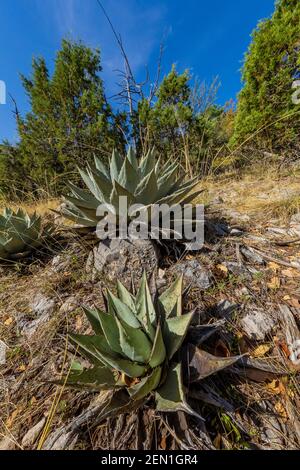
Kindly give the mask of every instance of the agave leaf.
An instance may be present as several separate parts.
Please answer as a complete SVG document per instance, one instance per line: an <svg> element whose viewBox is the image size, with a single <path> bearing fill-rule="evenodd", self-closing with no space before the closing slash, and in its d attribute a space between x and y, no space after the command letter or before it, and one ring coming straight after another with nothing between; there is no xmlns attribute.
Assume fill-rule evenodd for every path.
<svg viewBox="0 0 300 470"><path fill-rule="evenodd" d="M196 181L196 182L186 187L182 187L175 192L172 192L168 195L162 198L157 201L157 204L167 204L171 205L176 204L180 204L189 194L192 190L192 189L198 185L198 181Z"/></svg>
<svg viewBox="0 0 300 470"><path fill-rule="evenodd" d="M157 199L157 195L158 191L156 175L154 169L140 182L140 183L136 190L136 202L139 203L146 205L153 203Z"/></svg>
<svg viewBox="0 0 300 470"><path fill-rule="evenodd" d="M155 336L156 318L156 314L154 306L152 300L149 288L147 281L146 272L144 271L139 289L137 293L136 300L137 317L139 321L143 326L146 332L153 341Z"/></svg>
<svg viewBox="0 0 300 470"><path fill-rule="evenodd" d="M132 312L135 312L135 303L134 298L132 295L118 279L117 282L117 287L118 295L121 301L129 307Z"/></svg>
<svg viewBox="0 0 300 470"><path fill-rule="evenodd" d="M124 413L132 413L143 405L146 399L136 400L131 400L129 395L124 389L116 390L113 394L107 391L107 395L103 397L103 404L102 409L97 409L97 413L95 417L90 424L94 427L100 424L104 420L109 418L111 419L115 417L119 416Z"/></svg>
<svg viewBox="0 0 300 470"><path fill-rule="evenodd" d="M121 156L118 151L114 149L112 155L112 157L110 161L110 171L111 181L116 180L118 180L118 176L121 170L123 162L123 160Z"/></svg>
<svg viewBox="0 0 300 470"><path fill-rule="evenodd" d="M194 191L187 195L181 202L182 206L184 204L189 204L195 202L197 197L205 191L203 189L199 189L199 190Z"/></svg>
<svg viewBox="0 0 300 470"><path fill-rule="evenodd" d="M68 375L67 384L70 385L75 386L78 388L88 388L91 390L105 390L114 388L116 385L116 381L113 372L108 368L104 366L97 366L90 369L85 369L81 371L76 371L72 370Z"/></svg>
<svg viewBox="0 0 300 470"><path fill-rule="evenodd" d="M125 322L130 326L134 328L138 328L142 327L134 312L124 303L108 290L107 293L110 303L113 307L114 311L119 318L120 319Z"/></svg>
<svg viewBox="0 0 300 470"><path fill-rule="evenodd" d="M129 147L127 154L127 157L129 161L133 167L137 172L138 169L138 164L135 151L134 151L132 147Z"/></svg>
<svg viewBox="0 0 300 470"><path fill-rule="evenodd" d="M94 155L94 162L96 169L100 172L105 176L107 180L111 180L110 175L108 168L105 165L99 158Z"/></svg>
<svg viewBox="0 0 300 470"><path fill-rule="evenodd" d="M81 204L85 203L87 207L93 208L91 207L97 208L99 204L99 202L93 195L86 191L78 187L71 182L68 182L68 185L67 185L75 199L79 201L80 201Z"/></svg>
<svg viewBox="0 0 300 470"><path fill-rule="evenodd" d="M199 381L228 367L232 365L238 361L243 357L242 355L230 357L217 357L212 355L207 352L200 349L190 344L189 351L189 379L190 383Z"/></svg>
<svg viewBox="0 0 300 470"><path fill-rule="evenodd" d="M112 184L111 180L107 180L105 176L100 172L91 168L92 167L88 167L88 173L90 177L93 182L95 188L95 192L94 194L100 202L108 203L110 200L110 196L112 189Z"/></svg>
<svg viewBox="0 0 300 470"><path fill-rule="evenodd" d="M151 374L143 378L142 378L140 382L128 388L128 391L132 399L137 400L141 399L147 396L149 393L157 388L160 382L162 369L160 368L162 367L156 367L151 373Z"/></svg>
<svg viewBox="0 0 300 470"><path fill-rule="evenodd" d="M99 355L103 362L103 363L108 365L113 369L115 369L125 374L130 377L134 377L134 378L143 376L145 374L146 370L145 366L140 365L130 360L128 360L121 358L114 358L111 356L106 355L99 352Z"/></svg>
<svg viewBox="0 0 300 470"><path fill-rule="evenodd" d="M81 209L87 209L91 210L95 213L96 210L99 205L99 201L95 198L93 197L92 203L89 198L86 200L80 199L76 197L70 196L65 196L64 198L66 202L72 205L72 206L77 207Z"/></svg>
<svg viewBox="0 0 300 470"><path fill-rule="evenodd" d="M185 175L183 175L179 177L169 191L174 193L177 192L179 190L184 189L186 188L194 185L194 183L199 182L199 177L197 176L183 183L184 179L185 179Z"/></svg>
<svg viewBox="0 0 300 470"><path fill-rule="evenodd" d="M9 254L8 253L4 248L1 243L0 241L0 259L5 260L9 257Z"/></svg>
<svg viewBox="0 0 300 470"><path fill-rule="evenodd" d="M76 210L80 211L80 217L82 217L86 219L86 220L90 220L93 221L94 226L98 225L96 224L102 219L96 215L96 210L93 208L87 208L82 206L81 203L77 204L75 199L69 196L67 196L64 198L68 205L69 203L71 212L73 207ZM98 201L98 206L100 203L100 201Z"/></svg>
<svg viewBox="0 0 300 470"><path fill-rule="evenodd" d="M78 171L81 177L91 193L92 193L97 200L101 200L102 199L102 195L103 194L99 193L98 188L95 184L95 183L92 177L85 171L79 168L78 167Z"/></svg>
<svg viewBox="0 0 300 470"><path fill-rule="evenodd" d="M21 239L15 235L13 235L13 237L6 241L6 242L3 246L6 252L10 254L19 253L26 250L25 244L22 239Z"/></svg>
<svg viewBox="0 0 300 470"><path fill-rule="evenodd" d="M117 179L116 180L120 185L128 191L133 194L137 185L139 181L139 176L137 172L130 162L126 157L125 159L120 172Z"/></svg>
<svg viewBox="0 0 300 470"><path fill-rule="evenodd" d="M148 151L145 157L143 157L141 161L139 166L142 178L155 169L155 160L154 149L152 149Z"/></svg>
<svg viewBox="0 0 300 470"><path fill-rule="evenodd" d="M174 164L174 163L178 163L179 162L174 162L174 158L173 156L169 158L162 166L160 170L160 174L162 175L169 171L170 166Z"/></svg>
<svg viewBox="0 0 300 470"><path fill-rule="evenodd" d="M161 169L161 156L159 156L155 165L155 173L158 177L158 174L162 174L163 173Z"/></svg>
<svg viewBox="0 0 300 470"><path fill-rule="evenodd" d="M96 360L96 364L100 361L102 362L99 356L98 352L113 356L114 357L118 357L118 355L109 345L104 335L85 335L69 333L69 337L72 342L79 346L80 349L83 354L87 353L89 359L93 358L92 361Z"/></svg>
<svg viewBox="0 0 300 470"><path fill-rule="evenodd" d="M143 363L147 363L151 354L152 346L145 333L138 328L129 326L126 322L121 320L117 320L118 328L119 326L120 344L121 348L124 355L133 361Z"/></svg>
<svg viewBox="0 0 300 470"><path fill-rule="evenodd" d="M74 207L74 209L70 207L64 207L66 208L62 208L59 214L76 223L82 225L86 227L91 227L91 228L96 226L96 224L95 220L92 220L84 216L84 214L78 209Z"/></svg>
<svg viewBox="0 0 300 470"><path fill-rule="evenodd" d="M182 295L183 275L179 275L169 288L165 290L159 298L159 302L162 307L163 313L166 318L177 316L180 316L182 312Z"/></svg>
<svg viewBox="0 0 300 470"><path fill-rule="evenodd" d="M83 307L83 309L89 322L91 325L96 335L103 335L103 331L101 326L101 322L100 322L98 310L94 309L90 309L85 307Z"/></svg>
<svg viewBox="0 0 300 470"><path fill-rule="evenodd" d="M174 183L176 179L176 174L178 170L178 165L175 161L174 163L169 170L169 171L164 174L159 178L157 182L158 190L157 195L157 199L159 199L166 195L170 190L174 184Z"/></svg>
<svg viewBox="0 0 300 470"><path fill-rule="evenodd" d="M196 417L202 420L204 419L194 411L186 402L185 397L182 381L181 364L179 363L177 364L173 363L170 367L165 381L161 387L157 390L155 394L156 398L156 410L164 412L172 412L183 411Z"/></svg>
<svg viewBox="0 0 300 470"><path fill-rule="evenodd" d="M127 197L127 207L129 208L133 201L133 194L126 189L126 188L122 186L116 181L114 181L113 184L113 188L112 192L110 196L110 204L111 204L115 207L116 211L116 213L124 217L128 214L119 214L119 200L120 196L124 196Z"/></svg>
<svg viewBox="0 0 300 470"><path fill-rule="evenodd" d="M194 312L187 314L177 317L170 318L165 321L163 325L163 336L169 360L170 360L180 347L184 340L189 326L192 319L194 315Z"/></svg>
<svg viewBox="0 0 300 470"><path fill-rule="evenodd" d="M99 319L101 324L102 329L107 342L111 349L117 353L121 354L122 350L120 344L119 329L117 324L116 319L112 314L108 313L98 310Z"/></svg>
<svg viewBox="0 0 300 470"><path fill-rule="evenodd" d="M12 215L7 221L6 227L12 230L16 233L21 232L27 228L28 224L28 222L22 217L14 215Z"/></svg>
<svg viewBox="0 0 300 470"><path fill-rule="evenodd" d="M154 368L160 365L165 361L166 357L166 351L163 339L161 327L160 322L157 327L152 349L149 361L149 365L153 368Z"/></svg>

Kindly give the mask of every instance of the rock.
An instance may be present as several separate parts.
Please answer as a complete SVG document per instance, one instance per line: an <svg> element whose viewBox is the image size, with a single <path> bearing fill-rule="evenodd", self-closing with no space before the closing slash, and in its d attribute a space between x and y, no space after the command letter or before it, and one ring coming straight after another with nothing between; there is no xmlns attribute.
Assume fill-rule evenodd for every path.
<svg viewBox="0 0 300 470"><path fill-rule="evenodd" d="M202 266L200 262L196 260L187 260L189 261L184 261L177 264L172 268L175 272L183 274L186 281L191 283L192 285L201 289L205 290L212 286L212 276L210 272Z"/></svg>
<svg viewBox="0 0 300 470"><path fill-rule="evenodd" d="M227 318L231 316L234 311L236 311L239 306L238 305L238 304L233 303L226 299L224 299L218 303L216 309L216 313L217 317L222 318Z"/></svg>
<svg viewBox="0 0 300 470"><path fill-rule="evenodd" d="M74 296L70 296L72 297L68 297L65 301L61 306L59 310L60 313L67 313L71 312L77 308L80 304L79 300Z"/></svg>
<svg viewBox="0 0 300 470"><path fill-rule="evenodd" d="M228 209L230 210L226 210L226 216L230 218L233 221L238 222L236 223L243 222L248 222L250 221L250 217L246 214L243 214L237 211L232 210Z"/></svg>
<svg viewBox="0 0 300 470"><path fill-rule="evenodd" d="M221 264L225 265L230 273L236 276L240 276L246 279L250 280L251 278L251 276L248 269L244 266L237 262L224 262Z"/></svg>
<svg viewBox="0 0 300 470"><path fill-rule="evenodd" d="M290 221L290 225L300 225L300 212L299 212L295 214L291 217Z"/></svg>
<svg viewBox="0 0 300 470"><path fill-rule="evenodd" d="M240 230L242 229L232 228L229 233L232 236L236 236L238 237L244 235L244 231Z"/></svg>
<svg viewBox="0 0 300 470"><path fill-rule="evenodd" d="M261 265L265 265L265 260L257 253L250 247L241 246L240 249L240 251L247 260Z"/></svg>
<svg viewBox="0 0 300 470"><path fill-rule="evenodd" d="M283 228L277 227L269 227L265 230L268 232L277 235L282 235L287 236L288 234L288 230Z"/></svg>
<svg viewBox="0 0 300 470"><path fill-rule="evenodd" d="M156 271L158 267L159 255L158 250L151 240L135 239L137 240L125 239L113 239L100 242L90 253L86 265L86 271L92 275L92 280L95 280L101 273L101 277L105 276L109 280L114 282L121 278L125 284L130 284L132 279L140 279L144 269L149 275Z"/></svg>
<svg viewBox="0 0 300 470"><path fill-rule="evenodd" d="M4 365L6 362L6 358L7 346L1 339L0 342L0 365Z"/></svg>
<svg viewBox="0 0 300 470"><path fill-rule="evenodd" d="M32 447L38 437L44 426L46 421L46 418L44 417L34 426L26 433L22 440L22 447Z"/></svg>
<svg viewBox="0 0 300 470"><path fill-rule="evenodd" d="M235 290L235 295L237 295L239 297L247 296L251 295L250 291L249 290L246 286L243 287Z"/></svg>
<svg viewBox="0 0 300 470"><path fill-rule="evenodd" d="M8 437L4 437L0 442L0 450L14 450L16 448L16 444L15 443L12 439Z"/></svg>
<svg viewBox="0 0 300 470"><path fill-rule="evenodd" d="M247 234L246 237L247 239L252 240L258 242L260 242L262 244L269 244L270 242L267 238L259 237L261 236L256 236L251 234Z"/></svg>
<svg viewBox="0 0 300 470"><path fill-rule="evenodd" d="M278 419L270 414L274 410L270 409L267 419L265 417L263 420L263 431L261 437L264 442L269 445L272 450L278 450L286 448L284 437L286 434L281 427L281 425Z"/></svg>
<svg viewBox="0 0 300 470"><path fill-rule="evenodd" d="M264 340L267 334L269 334L275 326L277 322L276 320L270 311L258 308L254 305L248 306L249 311L240 321L241 327L246 334L250 339L259 340Z"/></svg>
<svg viewBox="0 0 300 470"><path fill-rule="evenodd" d="M289 359L296 365L300 364L299 358L300 352L300 332L299 330L293 314L287 305L283 304L279 304L279 320L282 326L282 330L285 337L286 343L290 352L290 356Z"/></svg>
<svg viewBox="0 0 300 470"><path fill-rule="evenodd" d="M17 323L19 328L23 334L29 337L35 333L39 326L47 322L54 311L56 306L56 302L51 298L47 297L41 293L37 293L30 304L32 312L37 318L33 319L29 319L28 316L21 313L17 316Z"/></svg>
<svg viewBox="0 0 300 470"><path fill-rule="evenodd" d="M68 267L70 262L70 257L66 257L60 254L60 255L55 256L52 260L51 265L51 270L56 273L58 273L67 270Z"/></svg>
<svg viewBox="0 0 300 470"><path fill-rule="evenodd" d="M291 225L291 227L289 231L290 235L293 236L299 237L300 235L300 224L298 223L299 224Z"/></svg>
<svg viewBox="0 0 300 470"><path fill-rule="evenodd" d="M31 308L33 312L39 316L45 315L49 315L53 312L55 307L55 303L54 299L46 297L46 296L40 293L37 293L30 305Z"/></svg>

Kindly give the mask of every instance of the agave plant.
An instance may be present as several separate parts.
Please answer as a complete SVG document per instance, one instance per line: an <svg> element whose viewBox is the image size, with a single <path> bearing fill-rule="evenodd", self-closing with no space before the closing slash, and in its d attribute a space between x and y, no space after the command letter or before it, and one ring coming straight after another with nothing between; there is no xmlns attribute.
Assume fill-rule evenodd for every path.
<svg viewBox="0 0 300 470"><path fill-rule="evenodd" d="M46 237L47 237L51 234L52 230L49 226L42 228L41 217L35 213L31 216L21 209L18 209L16 213L12 209L6 208L0 218L0 259L8 260L12 260L25 257L34 249L35 249L42 245Z"/></svg>
<svg viewBox="0 0 300 470"><path fill-rule="evenodd" d="M195 189L198 184L197 177L184 183L184 176L178 178L179 165L175 162L168 162L163 165L156 159L154 150L150 150L144 157L138 160L136 154L130 147L124 160L116 150L113 151L108 168L95 156L94 161L94 166L88 165L85 171L78 169L81 177L89 191L84 190L69 182L71 194L65 198L65 204L61 211L62 215L82 226L94 228L101 219L96 213L99 204L110 204L114 208L116 216L124 216L128 214L119 214L119 196L127 196L128 206L138 203L150 208L152 204L186 204L196 197L202 191Z"/></svg>
<svg viewBox="0 0 300 470"><path fill-rule="evenodd" d="M182 315L182 277L179 277L154 303L151 296L145 273L144 272L139 289L135 297L119 282L117 286L118 296L109 291L107 295L107 305L108 311L85 309L85 313L96 335L87 335L71 334L70 339L78 347L80 351L92 364L92 368L85 368L79 363L74 363L67 379L68 384L79 388L83 387L94 391L103 390L122 390L126 395L129 403L136 403L147 398L153 393L156 401L156 409L162 411L175 411L182 410L192 414L196 414L186 402L184 387L182 381L181 363L178 357L178 351L184 340L194 312Z"/></svg>

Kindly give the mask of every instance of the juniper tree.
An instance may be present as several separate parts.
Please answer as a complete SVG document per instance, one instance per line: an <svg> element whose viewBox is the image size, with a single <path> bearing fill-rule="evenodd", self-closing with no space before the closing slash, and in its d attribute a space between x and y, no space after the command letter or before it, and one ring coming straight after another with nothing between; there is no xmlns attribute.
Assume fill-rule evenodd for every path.
<svg viewBox="0 0 300 470"><path fill-rule="evenodd" d="M61 49L57 53L54 70L51 77L46 63L43 58L33 58L31 77L20 76L28 96L31 109L24 117L18 115L17 122L20 141L17 149L18 161L28 178L28 185L30 190L42 188L52 191L64 184L66 174L68 179L72 179L72 173L76 174L76 164L85 164L92 158L94 151L103 156L110 152L111 146L123 146L123 137L115 121L123 119L119 115L115 117L105 97L103 83L100 74L101 70L99 50L93 50L79 43L63 40Z"/></svg>
<svg viewBox="0 0 300 470"><path fill-rule="evenodd" d="M243 69L243 76L244 86L239 96L233 143L241 143L246 140L252 135L252 141L269 146L274 149L297 145L299 140L300 120L300 108L292 100L293 91L292 87L295 80L300 79L300 0L279 0L276 4L275 11L271 18L261 21L253 33L253 39L245 58Z"/></svg>

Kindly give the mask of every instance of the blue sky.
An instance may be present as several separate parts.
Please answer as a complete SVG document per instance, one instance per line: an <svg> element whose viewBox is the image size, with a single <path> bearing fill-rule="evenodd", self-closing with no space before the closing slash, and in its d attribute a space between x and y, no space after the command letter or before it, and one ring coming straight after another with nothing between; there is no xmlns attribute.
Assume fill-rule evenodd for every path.
<svg viewBox="0 0 300 470"><path fill-rule="evenodd" d="M259 20L271 15L274 9L274 0L253 0L249 1L233 0L217 0L211 1L198 0L101 0L116 28L121 35L134 71L138 78L143 78L146 64L154 73L158 54L160 42L164 38L165 50L163 58L163 73L167 73L174 62L180 72L188 67L193 75L207 81L218 75L221 83L217 101L222 104L235 97L241 86L240 71L244 53L249 45L251 32ZM63 37L83 40L87 45L101 48L103 71L102 75L108 97L115 92L116 74L114 70L122 66L122 60L111 31L98 5L96 0L1 0L0 12L1 16L0 41L0 80L6 81L7 91L16 99L21 114L28 110L27 98L19 80L19 73L30 75L32 56L44 56L52 71L55 54ZM13 107L9 97L6 105L0 105L0 141L5 138L14 142L17 138L14 119L12 113Z"/></svg>

